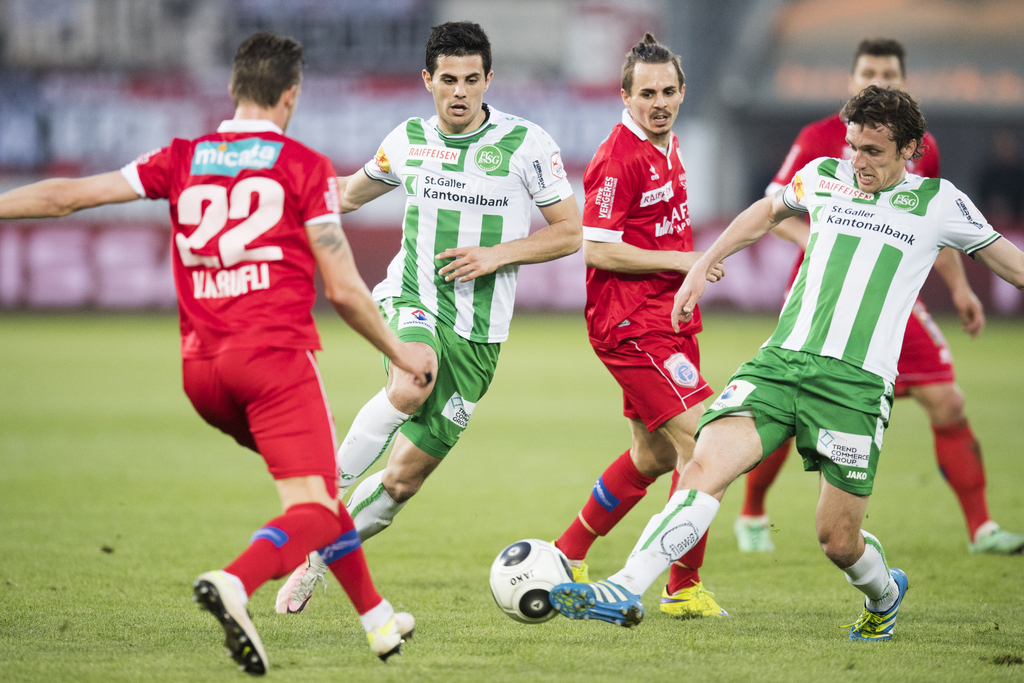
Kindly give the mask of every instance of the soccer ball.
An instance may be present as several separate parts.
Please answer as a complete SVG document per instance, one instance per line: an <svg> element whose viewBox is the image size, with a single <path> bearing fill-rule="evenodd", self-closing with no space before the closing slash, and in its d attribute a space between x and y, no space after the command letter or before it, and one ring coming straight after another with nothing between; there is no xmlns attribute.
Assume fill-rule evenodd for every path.
<svg viewBox="0 0 1024 683"><path fill-rule="evenodd" d="M516 621L529 624L545 622L556 615L549 601L549 591L557 584L572 581L572 570L566 557L551 543L536 539L526 539L510 545L503 550L493 562L490 573L490 585L493 597L501 610Z"/></svg>

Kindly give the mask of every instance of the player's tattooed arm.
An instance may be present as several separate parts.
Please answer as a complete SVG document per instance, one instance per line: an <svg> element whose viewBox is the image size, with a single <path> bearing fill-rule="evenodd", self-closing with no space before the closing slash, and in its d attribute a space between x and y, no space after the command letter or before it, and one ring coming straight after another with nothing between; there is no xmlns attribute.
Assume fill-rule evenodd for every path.
<svg viewBox="0 0 1024 683"><path fill-rule="evenodd" d="M316 249L322 250L327 253L336 255L341 252L350 250L348 241L340 225L333 223L323 223L318 225L309 226L311 244L315 245Z"/></svg>

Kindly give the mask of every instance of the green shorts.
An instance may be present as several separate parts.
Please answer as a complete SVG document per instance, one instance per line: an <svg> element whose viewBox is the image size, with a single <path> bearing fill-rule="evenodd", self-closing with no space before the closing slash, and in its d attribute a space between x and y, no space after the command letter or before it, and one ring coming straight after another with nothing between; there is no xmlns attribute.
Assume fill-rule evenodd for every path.
<svg viewBox="0 0 1024 683"><path fill-rule="evenodd" d="M435 316L418 301L386 299L381 302L381 308L391 328L403 342L413 341L426 343L434 349L438 359L438 369L433 389L425 402L399 430L419 449L437 458L444 458L453 447L467 425L476 405L488 389L495 371L501 344L472 342L456 334L452 328L443 322L438 322ZM389 360L384 357L385 369Z"/></svg>
<svg viewBox="0 0 1024 683"><path fill-rule="evenodd" d="M722 393L700 419L697 434L706 424L720 417L743 415L753 417L762 443L762 459L768 456L793 435L807 471L819 470L830 484L854 495L869 495L872 490L879 456L893 401L893 384L878 376L838 359L766 346L751 360L738 369Z"/></svg>

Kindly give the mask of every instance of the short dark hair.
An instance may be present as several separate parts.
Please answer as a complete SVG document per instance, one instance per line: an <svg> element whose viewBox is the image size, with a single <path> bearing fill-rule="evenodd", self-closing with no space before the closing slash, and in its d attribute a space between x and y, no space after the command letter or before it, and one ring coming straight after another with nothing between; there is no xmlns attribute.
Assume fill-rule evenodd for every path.
<svg viewBox="0 0 1024 683"><path fill-rule="evenodd" d="M876 128L884 126L889 130L899 152L915 140L917 144L912 160L919 159L924 152L923 137L926 131L926 121L916 101L909 93L893 88L881 88L872 84L850 99L844 106L841 112L841 117L849 123Z"/></svg>
<svg viewBox="0 0 1024 683"><path fill-rule="evenodd" d="M242 102L251 102L263 108L273 108L278 102L286 89L301 83L303 62L303 46L294 39L280 36L272 32L260 32L250 36L238 47L233 61L230 87L235 106Z"/></svg>
<svg viewBox="0 0 1024 683"><path fill-rule="evenodd" d="M862 55L866 55L883 57L894 56L898 58L902 78L906 78L905 49L903 45L897 40L889 38L865 38L860 43L854 55L851 72L855 71L859 59Z"/></svg>
<svg viewBox="0 0 1024 683"><path fill-rule="evenodd" d="M639 62L654 64L672 63L675 68L680 88L685 84L685 76L681 66L681 61L679 56L675 54L648 32L639 43L632 47L626 55L626 59L622 68L622 88L627 94L631 94L635 69L635 65Z"/></svg>
<svg viewBox="0 0 1024 683"><path fill-rule="evenodd" d="M432 77L437 67L437 61L442 56L461 57L465 56L478 55L482 58L484 77L491 72L492 57L490 41L481 26L473 22L461 21L459 22L449 22L433 27L426 44L426 69Z"/></svg>

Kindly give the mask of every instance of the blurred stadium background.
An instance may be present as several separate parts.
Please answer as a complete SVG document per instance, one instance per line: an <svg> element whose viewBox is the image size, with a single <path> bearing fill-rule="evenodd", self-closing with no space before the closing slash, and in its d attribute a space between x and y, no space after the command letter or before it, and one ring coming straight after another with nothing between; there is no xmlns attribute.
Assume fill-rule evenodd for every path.
<svg viewBox="0 0 1024 683"><path fill-rule="evenodd" d="M419 76L428 28L447 20L470 19L483 25L493 41L495 78L485 101L539 123L556 138L580 198L582 170L621 112L618 75L623 53L649 29L681 55L687 78L687 94L676 128L687 161L690 207L699 246L709 244L729 219L762 193L801 126L836 110L844 102L851 55L861 37L896 36L908 47L909 90L918 97L942 151L942 174L970 194L998 229L1024 249L1021 201L1024 190L1024 3L1017 0L862 0L856 3L806 0L290 0L0 0L0 190L52 175L79 175L113 170L174 137L197 137L233 115L226 89L234 47L253 31L269 29L298 38L308 50L302 102L288 134L330 156L341 174L352 173L370 158L387 132L407 117L434 113ZM143 202L88 211L63 220L0 223L0 310L53 309L174 309L165 202ZM775 239L732 257L727 279L709 290L708 305L776 310L792 263L793 248ZM371 285L381 279L399 240L403 198L396 192L344 219L363 276ZM581 310L584 299L583 264L580 254L553 263L529 266L520 281L519 308ZM968 262L969 276L991 315L1024 316L1021 293ZM949 296L931 279L924 296L932 310L949 310Z"/></svg>

